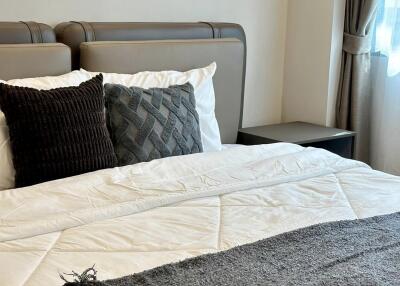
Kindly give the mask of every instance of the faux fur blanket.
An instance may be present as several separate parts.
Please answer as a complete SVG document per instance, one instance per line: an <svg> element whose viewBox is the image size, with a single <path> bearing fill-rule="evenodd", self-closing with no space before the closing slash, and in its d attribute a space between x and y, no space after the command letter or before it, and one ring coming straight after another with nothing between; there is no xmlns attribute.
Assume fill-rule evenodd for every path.
<svg viewBox="0 0 400 286"><path fill-rule="evenodd" d="M400 285L400 213L359 220L325 223L286 233L250 244L241 246L219 253L204 255L176 263L163 266L137 274L116 279L100 282L67 283L66 285L126 286L153 285L208 285L347 285Z"/></svg>

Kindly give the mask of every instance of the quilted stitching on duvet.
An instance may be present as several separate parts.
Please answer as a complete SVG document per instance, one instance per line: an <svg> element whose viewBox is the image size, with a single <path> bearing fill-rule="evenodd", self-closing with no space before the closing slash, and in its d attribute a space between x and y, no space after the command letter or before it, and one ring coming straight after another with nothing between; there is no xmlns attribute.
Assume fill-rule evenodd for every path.
<svg viewBox="0 0 400 286"><path fill-rule="evenodd" d="M325 151L302 148L288 143L264 146L240 147L215 153L201 154L158 160L148 163L102 171L27 188L0 193L0 237L12 239L0 244L0 285L44 285L61 285L57 272L80 271L96 263L100 279L113 278L205 253L227 249L237 245L258 240L301 227L327 221L358 218L399 211L400 201L400 178L373 171L363 164L342 159ZM121 211L125 202L142 206L138 212L126 213ZM186 197L187 193L203 193L196 198ZM8 275L14 269L19 269L20 275ZM163 200L164 196L183 199ZM17 227L32 224L31 228ZM151 205L145 205L151 199Z"/></svg>

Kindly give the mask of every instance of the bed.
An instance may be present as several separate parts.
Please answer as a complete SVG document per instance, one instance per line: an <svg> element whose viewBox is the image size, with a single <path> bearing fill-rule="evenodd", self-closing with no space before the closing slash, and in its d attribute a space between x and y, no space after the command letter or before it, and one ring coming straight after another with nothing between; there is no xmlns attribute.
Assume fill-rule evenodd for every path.
<svg viewBox="0 0 400 286"><path fill-rule="evenodd" d="M237 146L219 151L158 159L150 162L102 170L22 188L0 191L0 285L63 285L59 273L81 272L95 264L98 280L113 279L204 254L215 253L321 223L368 218L400 212L400 178L373 170L364 163L345 159L321 149L305 148L293 144L280 143L271 145ZM179 69L185 70L217 60L220 69L215 78L216 98L216 116L220 125L222 142L228 144L235 143L237 131L241 121L242 85L245 48L242 41L236 38L223 39L179 40L161 40L125 42L87 42L81 45L80 62L82 67L90 71L134 73L143 70ZM24 77L47 74L62 74L71 67L64 60L69 56L63 44L28 45L30 56L35 58L50 47L54 58L51 66L41 61ZM27 46L4 46L8 51L7 59L18 58ZM18 77L18 65L17 59L10 77L6 68L0 70L0 77L7 79ZM124 55L110 61L110 55ZM283 275L277 284L285 284ZM132 58L128 61L118 59L126 59L130 54ZM374 280L357 280L361 283ZM0 45L0 61L3 52Z"/></svg>

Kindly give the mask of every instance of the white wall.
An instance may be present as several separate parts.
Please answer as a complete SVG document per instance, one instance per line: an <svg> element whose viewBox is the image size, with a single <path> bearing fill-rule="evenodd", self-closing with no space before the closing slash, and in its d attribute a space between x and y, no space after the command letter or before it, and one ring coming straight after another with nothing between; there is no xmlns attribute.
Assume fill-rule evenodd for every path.
<svg viewBox="0 0 400 286"><path fill-rule="evenodd" d="M0 0L0 21L32 20L47 23L53 25L63 21L76 20L95 21L220 21L235 22L241 24L246 31L248 42L248 55L247 78L244 109L244 126L252 126L267 123L281 122L281 106L282 98L285 43L287 0L148 0L7 0Z"/></svg>
<svg viewBox="0 0 400 286"><path fill-rule="evenodd" d="M286 49L284 69L284 88L282 100L282 118L283 122L296 121L304 121L324 125L333 125L335 116L335 106L341 58L345 0L289 0L288 4L286 42Z"/></svg>

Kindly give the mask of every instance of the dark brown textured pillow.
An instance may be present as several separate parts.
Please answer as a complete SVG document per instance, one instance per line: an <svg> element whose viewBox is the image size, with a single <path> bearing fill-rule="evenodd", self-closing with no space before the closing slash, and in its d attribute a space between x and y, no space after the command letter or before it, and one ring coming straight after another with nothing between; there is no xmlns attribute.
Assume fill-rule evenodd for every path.
<svg viewBox="0 0 400 286"><path fill-rule="evenodd" d="M70 87L47 90L39 90L28 88L12 86L0 83L0 109L4 112L9 130L14 165L16 172L16 187L22 187L42 182L76 175L100 169L114 167L117 161L105 122L104 103L102 79L101 74L77 87Z"/></svg>

